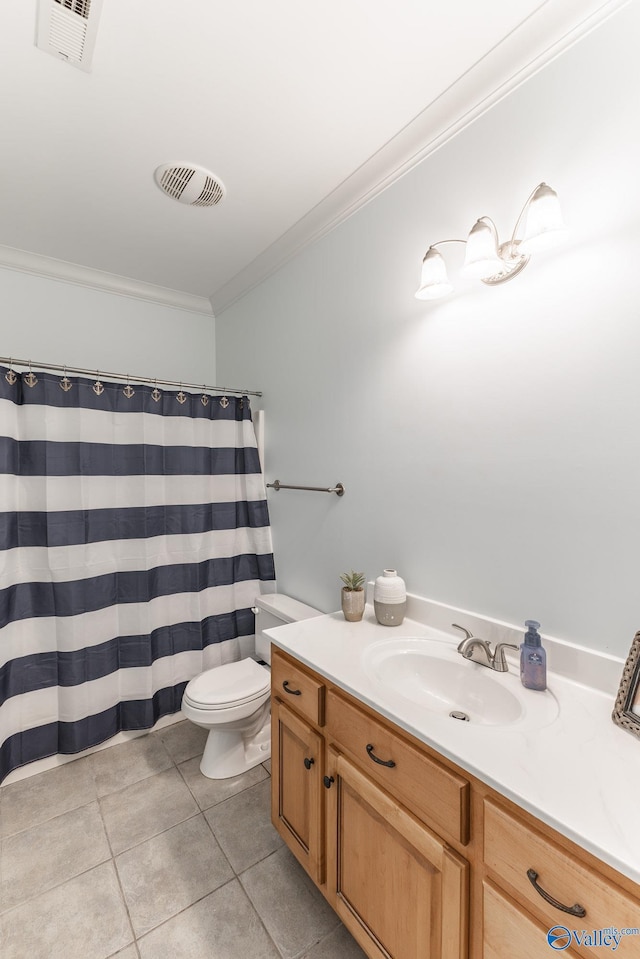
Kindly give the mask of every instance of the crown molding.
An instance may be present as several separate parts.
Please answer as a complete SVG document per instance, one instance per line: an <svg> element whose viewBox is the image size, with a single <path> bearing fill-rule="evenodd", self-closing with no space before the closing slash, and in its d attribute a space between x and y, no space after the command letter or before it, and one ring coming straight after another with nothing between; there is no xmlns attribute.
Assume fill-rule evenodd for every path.
<svg viewBox="0 0 640 959"><path fill-rule="evenodd" d="M210 296L214 313L219 314L282 267L308 246L322 238L392 185L508 95L631 1L627 0L546 0L529 18L475 64L398 133L269 247L229 281Z"/></svg>
<svg viewBox="0 0 640 959"><path fill-rule="evenodd" d="M73 284L100 291L142 300L156 304L195 313L213 316L212 303L208 298L166 288L42 255L0 245L0 267Z"/></svg>

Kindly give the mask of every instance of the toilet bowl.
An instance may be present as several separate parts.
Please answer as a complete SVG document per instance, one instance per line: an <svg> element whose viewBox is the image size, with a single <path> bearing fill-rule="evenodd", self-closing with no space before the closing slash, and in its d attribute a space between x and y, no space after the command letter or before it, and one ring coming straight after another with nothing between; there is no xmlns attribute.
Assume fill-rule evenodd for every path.
<svg viewBox="0 0 640 959"><path fill-rule="evenodd" d="M209 778L220 779L235 776L270 757L269 717L270 671L251 658L210 668L189 682L183 695L182 712L191 722L209 731L200 767L203 774Z"/></svg>
<svg viewBox="0 0 640 959"><path fill-rule="evenodd" d="M196 725L209 730L200 766L202 774L213 779L223 779L236 776L270 758L270 641L263 631L271 628L322 614L318 611L287 596L275 593L256 598L256 659L248 658L218 666L205 671L191 680L184 691L181 708L184 716Z"/></svg>

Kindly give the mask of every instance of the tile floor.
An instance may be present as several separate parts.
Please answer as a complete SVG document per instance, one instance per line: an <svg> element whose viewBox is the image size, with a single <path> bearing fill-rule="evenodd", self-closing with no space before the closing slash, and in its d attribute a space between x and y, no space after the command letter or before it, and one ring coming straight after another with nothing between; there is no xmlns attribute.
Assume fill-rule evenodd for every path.
<svg viewBox="0 0 640 959"><path fill-rule="evenodd" d="M240 777L217 782L204 778L198 769L206 732L184 721L122 745L118 745L0 789L0 954L3 959L270 959L364 959L364 955L272 828L269 815L269 763L259 766Z"/></svg>

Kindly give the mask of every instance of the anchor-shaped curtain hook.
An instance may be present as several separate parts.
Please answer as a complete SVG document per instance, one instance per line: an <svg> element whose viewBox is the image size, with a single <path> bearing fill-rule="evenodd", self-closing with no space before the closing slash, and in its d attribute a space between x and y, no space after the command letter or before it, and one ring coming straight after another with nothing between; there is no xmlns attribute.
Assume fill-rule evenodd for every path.
<svg viewBox="0 0 640 959"><path fill-rule="evenodd" d="M201 398L201 403L205 408L209 403L209 396L205 393L206 387L205 383L204 385L203 383L203 392Z"/></svg>
<svg viewBox="0 0 640 959"><path fill-rule="evenodd" d="M32 371L31 366L31 362L29 359L29 370L28 374L24 376L24 381L28 386L32 388L36 386L38 382L36 375Z"/></svg>
<svg viewBox="0 0 640 959"><path fill-rule="evenodd" d="M222 408L226 410L229 405L229 401L225 394L220 399L219 403Z"/></svg>
<svg viewBox="0 0 640 959"><path fill-rule="evenodd" d="M176 397L177 400L181 405L185 403L187 399L187 397L182 390L182 383L180 383L180 390Z"/></svg>
<svg viewBox="0 0 640 959"><path fill-rule="evenodd" d="M129 380L129 376L127 376L127 382L126 386L123 390L123 393L126 398L131 399L135 395L135 391L130 385Z"/></svg>
<svg viewBox="0 0 640 959"><path fill-rule="evenodd" d="M5 379L10 385L14 385L17 381L18 377L14 370L12 368L13 361L10 357L9 368L5 375Z"/></svg>
<svg viewBox="0 0 640 959"><path fill-rule="evenodd" d="M97 378L92 388L95 394L99 396L104 392L104 387L99 377L99 370L96 370L96 374Z"/></svg>
<svg viewBox="0 0 640 959"><path fill-rule="evenodd" d="M161 392L157 386L157 377L155 380L155 385L154 389L151 394L153 400L157 403L161 398Z"/></svg>
<svg viewBox="0 0 640 959"><path fill-rule="evenodd" d="M66 371L66 364L63 368L63 377L59 384L61 388L64 392L68 392L72 387L72 383L67 376Z"/></svg>

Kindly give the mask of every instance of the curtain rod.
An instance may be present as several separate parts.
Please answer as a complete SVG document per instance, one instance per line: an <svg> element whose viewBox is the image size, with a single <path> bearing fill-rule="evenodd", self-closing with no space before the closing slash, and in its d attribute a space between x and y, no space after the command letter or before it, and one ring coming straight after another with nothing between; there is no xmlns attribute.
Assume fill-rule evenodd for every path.
<svg viewBox="0 0 640 959"><path fill-rule="evenodd" d="M11 367L15 365L31 369L32 366L50 371L82 375L93 376L126 381L132 380L137 383L168 386L191 389L207 392L217 392L262 397L262 392L223 387L211 386L204 384L197 384L143 376L137 376L130 374L112 373L96 369L85 369L71 366L51 364L33 360L26 360L13 357L0 357L0 363L7 364Z"/></svg>

